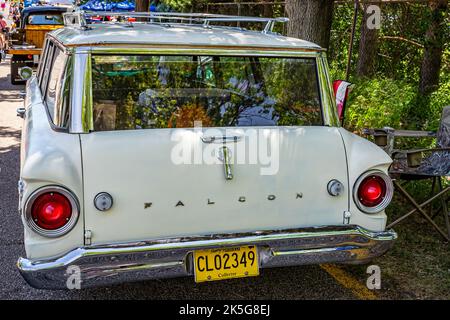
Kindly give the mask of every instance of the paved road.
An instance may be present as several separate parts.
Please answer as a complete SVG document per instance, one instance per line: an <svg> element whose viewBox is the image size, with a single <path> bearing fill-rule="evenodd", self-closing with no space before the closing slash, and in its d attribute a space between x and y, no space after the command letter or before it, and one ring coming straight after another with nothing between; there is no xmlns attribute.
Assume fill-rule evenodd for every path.
<svg viewBox="0 0 450 320"><path fill-rule="evenodd" d="M17 209L18 198L17 191L17 182L19 175L19 156L21 119L15 116L15 109L22 105L22 101L18 96L19 91L23 90L23 86L11 86L9 79L9 61L0 63L0 255L0 299L352 299L356 297L354 293L338 284L331 275L318 266L306 266L291 268L283 268L262 270L262 276L255 278L239 279L213 283L195 284L192 278L185 278L149 281L138 283L120 285L112 287L76 291L50 291L36 290L27 285L14 266L19 255L24 255L23 244L23 232L20 218Z"/></svg>

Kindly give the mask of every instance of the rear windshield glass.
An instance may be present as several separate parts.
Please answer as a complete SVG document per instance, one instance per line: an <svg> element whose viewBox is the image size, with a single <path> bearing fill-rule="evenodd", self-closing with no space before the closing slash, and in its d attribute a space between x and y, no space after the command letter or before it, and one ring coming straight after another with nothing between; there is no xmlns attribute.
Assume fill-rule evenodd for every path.
<svg viewBox="0 0 450 320"><path fill-rule="evenodd" d="M35 14L37 15L32 15L28 16L27 20L27 24L30 25L63 25L63 18L61 14Z"/></svg>
<svg viewBox="0 0 450 320"><path fill-rule="evenodd" d="M93 105L94 127L95 131L158 128L189 128L200 124L204 127L269 126L289 126L322 125L322 120L315 59L300 58L246 57L220 56L154 56L144 55L122 56L96 55L92 59Z"/></svg>

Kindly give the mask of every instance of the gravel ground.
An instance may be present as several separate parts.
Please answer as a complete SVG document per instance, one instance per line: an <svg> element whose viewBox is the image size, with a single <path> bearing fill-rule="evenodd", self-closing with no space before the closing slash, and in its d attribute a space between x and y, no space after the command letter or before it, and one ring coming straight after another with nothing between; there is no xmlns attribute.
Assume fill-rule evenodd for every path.
<svg viewBox="0 0 450 320"><path fill-rule="evenodd" d="M21 119L16 116L15 110L23 104L17 93L23 90L23 86L11 86L9 78L9 60L0 63L0 254L0 299L203 299L354 299L355 295L349 290L341 286L326 272L318 266L306 266L291 268L283 268L262 270L261 276L256 278L239 279L213 283L195 284L192 278L185 278L148 281L139 283L125 284L111 287L74 291L50 291L36 290L27 285L16 269L15 264L19 256L24 255L23 244L23 232L20 218L17 209L18 198L17 191L17 182L19 174L20 133Z"/></svg>

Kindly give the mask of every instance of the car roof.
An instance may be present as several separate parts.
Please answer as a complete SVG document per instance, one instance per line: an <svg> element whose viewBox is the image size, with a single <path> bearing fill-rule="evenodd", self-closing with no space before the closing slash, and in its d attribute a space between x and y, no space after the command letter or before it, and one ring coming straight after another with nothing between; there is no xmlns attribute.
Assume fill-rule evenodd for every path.
<svg viewBox="0 0 450 320"><path fill-rule="evenodd" d="M28 7L23 9L22 14L28 14L36 12L66 12L68 8L67 7L59 6L31 6L33 7Z"/></svg>
<svg viewBox="0 0 450 320"><path fill-rule="evenodd" d="M125 23L96 23L88 25L85 29L70 26L53 31L49 34L65 46L78 46L115 45L144 45L155 46L159 45L163 46L170 45L170 46L221 47L254 48L320 51L324 50L320 46L311 42L295 38L286 37L271 33L266 33L236 28L212 26L207 28L200 25L184 24L169 24L135 23L131 24Z"/></svg>

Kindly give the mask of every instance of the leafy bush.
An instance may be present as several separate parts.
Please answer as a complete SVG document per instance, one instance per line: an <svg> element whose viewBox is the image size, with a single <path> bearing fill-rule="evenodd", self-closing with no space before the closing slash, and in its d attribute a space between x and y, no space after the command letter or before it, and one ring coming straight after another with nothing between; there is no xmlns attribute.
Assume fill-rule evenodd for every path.
<svg viewBox="0 0 450 320"><path fill-rule="evenodd" d="M351 79L355 86L349 97L346 114L345 127L353 131L359 131L364 127L377 128L387 126L399 129L426 130L438 130L440 119L443 107L450 105L450 76L442 74L441 83L438 90L433 93L428 97L419 96L416 83L408 83L402 80L395 80L386 78L364 79ZM339 72L332 72L335 79L340 77Z"/></svg>
<svg viewBox="0 0 450 320"><path fill-rule="evenodd" d="M386 126L397 128L405 127L405 122L409 107L416 95L415 89L411 84L401 81L389 79L378 78L376 79L363 79L355 81L355 86L349 97L347 108L345 126L352 131L359 130L366 127L373 128L380 128Z"/></svg>
<svg viewBox="0 0 450 320"><path fill-rule="evenodd" d="M431 94L430 99L430 120L427 129L431 130L435 130L439 127L439 122L443 107L450 105L450 76L447 74L448 79L442 80L438 90Z"/></svg>
<svg viewBox="0 0 450 320"><path fill-rule="evenodd" d="M408 83L402 80L396 80L385 78L351 80L355 83L354 90L350 93L346 111L345 122L344 126L349 130L358 133L364 128L380 128L387 126L398 129L425 130L436 131L439 126L442 111L443 107L450 105L450 77L446 74L447 78L442 77L439 89L427 97L421 96L418 92L416 84ZM426 148L435 146L435 139L423 138L396 138L396 147L400 149ZM338 72L331 72L335 76L339 76Z"/></svg>

